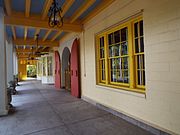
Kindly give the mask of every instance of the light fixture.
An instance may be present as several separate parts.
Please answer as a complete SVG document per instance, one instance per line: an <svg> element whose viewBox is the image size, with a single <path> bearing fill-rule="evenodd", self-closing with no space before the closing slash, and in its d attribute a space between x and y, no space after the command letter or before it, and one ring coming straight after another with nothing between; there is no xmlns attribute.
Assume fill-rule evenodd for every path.
<svg viewBox="0 0 180 135"><path fill-rule="evenodd" d="M49 15L48 13L49 17L49 22L48 23L50 27L56 27L54 26L61 27L63 26L63 17L61 16L62 10L60 6L59 7L58 2L55 1L57 0L53 0L53 2L49 10Z"/></svg>
<svg viewBox="0 0 180 135"><path fill-rule="evenodd" d="M41 53L38 51L38 46L39 34L36 34L36 50L35 54L38 55Z"/></svg>

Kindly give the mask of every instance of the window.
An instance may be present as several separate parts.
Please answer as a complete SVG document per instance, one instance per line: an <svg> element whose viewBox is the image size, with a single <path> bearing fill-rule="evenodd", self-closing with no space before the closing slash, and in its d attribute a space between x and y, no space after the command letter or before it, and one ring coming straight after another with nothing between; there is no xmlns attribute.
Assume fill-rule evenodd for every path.
<svg viewBox="0 0 180 135"><path fill-rule="evenodd" d="M48 67L47 65L48 71L48 76L52 76L53 75L52 64L52 56L48 56L47 59L47 63Z"/></svg>
<svg viewBox="0 0 180 135"><path fill-rule="evenodd" d="M138 17L138 18L131 20L108 31L102 33L96 36L96 42L97 40L96 46L97 50L96 51L97 55L96 59L97 63L97 84L109 86L111 87L122 88L126 90L129 90L137 92L144 93L145 91L145 70L144 47L144 41L143 22L142 17Z"/></svg>

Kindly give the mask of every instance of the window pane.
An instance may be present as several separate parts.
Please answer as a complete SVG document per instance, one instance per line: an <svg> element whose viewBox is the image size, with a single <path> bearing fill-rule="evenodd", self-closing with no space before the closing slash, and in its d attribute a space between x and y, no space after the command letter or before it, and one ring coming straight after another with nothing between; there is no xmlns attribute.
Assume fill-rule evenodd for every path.
<svg viewBox="0 0 180 135"><path fill-rule="evenodd" d="M143 84L141 85L145 85L145 71L143 70L142 74L143 72Z"/></svg>
<svg viewBox="0 0 180 135"><path fill-rule="evenodd" d="M139 53L139 48L138 39L135 39L135 53Z"/></svg>
<svg viewBox="0 0 180 135"><path fill-rule="evenodd" d="M141 56L142 60L142 69L145 69L145 63L144 58L144 54Z"/></svg>
<svg viewBox="0 0 180 135"><path fill-rule="evenodd" d="M121 31L117 30L119 31L114 32L114 35L115 43L119 43L120 41L120 33L119 32Z"/></svg>
<svg viewBox="0 0 180 135"><path fill-rule="evenodd" d="M100 51L100 58L104 58L104 48L101 48Z"/></svg>
<svg viewBox="0 0 180 135"><path fill-rule="evenodd" d="M127 55L128 53L128 49L127 42L125 42L121 44L122 50L122 55Z"/></svg>
<svg viewBox="0 0 180 135"><path fill-rule="evenodd" d="M104 37L103 37L101 38L100 39L100 47L104 47Z"/></svg>
<svg viewBox="0 0 180 135"><path fill-rule="evenodd" d="M141 70L138 70L138 85L142 85L142 74Z"/></svg>
<svg viewBox="0 0 180 135"><path fill-rule="evenodd" d="M113 70L111 72L111 80L112 82L116 82L116 72L117 71Z"/></svg>
<svg viewBox="0 0 180 135"><path fill-rule="evenodd" d="M121 30L121 42L128 40L127 39L127 27L126 27L122 29Z"/></svg>
<svg viewBox="0 0 180 135"><path fill-rule="evenodd" d="M129 77L128 74L128 70L125 70L124 73L124 83L128 83L129 82L129 78L128 80Z"/></svg>
<svg viewBox="0 0 180 135"><path fill-rule="evenodd" d="M138 37L138 22L134 24L134 36L135 38Z"/></svg>
<svg viewBox="0 0 180 135"><path fill-rule="evenodd" d="M105 80L105 70L102 70L102 80Z"/></svg>
<svg viewBox="0 0 180 135"><path fill-rule="evenodd" d="M112 45L114 43L113 38L113 33L112 33L108 35L108 41L109 45Z"/></svg>
<svg viewBox="0 0 180 135"><path fill-rule="evenodd" d="M140 21L140 36L143 36L143 21Z"/></svg>
<svg viewBox="0 0 180 135"><path fill-rule="evenodd" d="M124 64L123 69L128 69L128 58L126 57L124 58L123 59L123 66Z"/></svg>
<svg viewBox="0 0 180 135"><path fill-rule="evenodd" d="M141 52L144 52L144 38L142 36L140 39L140 44L141 50L140 48Z"/></svg>

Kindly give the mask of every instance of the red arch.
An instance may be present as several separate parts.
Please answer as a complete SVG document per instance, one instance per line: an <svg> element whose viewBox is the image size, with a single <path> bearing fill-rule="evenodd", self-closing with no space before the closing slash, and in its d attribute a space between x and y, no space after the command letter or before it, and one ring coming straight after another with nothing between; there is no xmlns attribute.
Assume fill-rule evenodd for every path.
<svg viewBox="0 0 180 135"><path fill-rule="evenodd" d="M61 69L60 60L60 56L58 51L55 51L55 87L60 89L61 87Z"/></svg>
<svg viewBox="0 0 180 135"><path fill-rule="evenodd" d="M80 77L79 62L79 41L76 39L75 39L72 46L71 53L71 60L70 58L71 62L71 94L76 97L80 98L81 95L80 90Z"/></svg>

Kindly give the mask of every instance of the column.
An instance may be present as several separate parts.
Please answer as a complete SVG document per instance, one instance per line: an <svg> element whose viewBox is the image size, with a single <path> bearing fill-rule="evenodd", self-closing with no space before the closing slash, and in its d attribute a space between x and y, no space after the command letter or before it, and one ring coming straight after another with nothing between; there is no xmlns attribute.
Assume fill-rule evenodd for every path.
<svg viewBox="0 0 180 135"><path fill-rule="evenodd" d="M6 80L6 52L4 32L5 32L4 17L4 13L2 8L0 8L0 77L1 75L0 80L0 115L6 115L8 111L6 110L8 110L7 105L7 96L6 83L7 85Z"/></svg>

